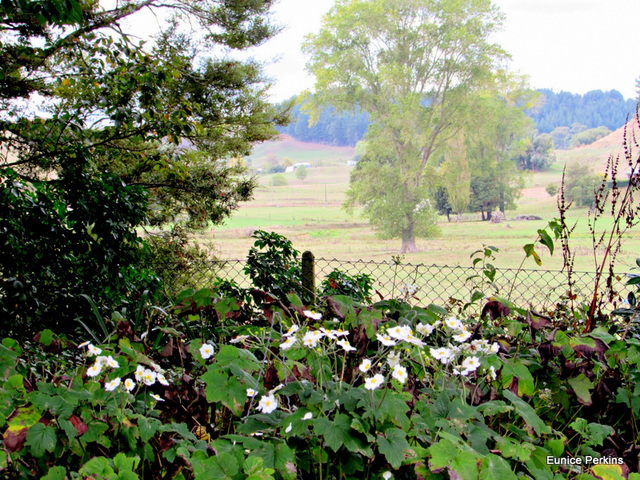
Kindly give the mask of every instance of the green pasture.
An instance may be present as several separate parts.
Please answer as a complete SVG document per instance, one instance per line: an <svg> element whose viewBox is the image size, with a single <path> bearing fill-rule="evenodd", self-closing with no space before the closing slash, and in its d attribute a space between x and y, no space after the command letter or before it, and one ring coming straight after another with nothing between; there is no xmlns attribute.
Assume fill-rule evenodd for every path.
<svg viewBox="0 0 640 480"><path fill-rule="evenodd" d="M342 207L347 189L351 167L324 165L308 169L309 176L302 182L292 173L284 173L288 186L274 187L269 186L271 175L258 176L259 186L252 201L245 204L223 225L204 232L197 237L203 244L213 242L215 253L221 258L243 259L254 242L250 235L254 229L273 230L291 239L298 251L311 250L317 258L386 261L399 252L400 243L399 239L380 239L357 209L351 217ZM602 171L607 158L612 152L612 148L582 149L557 152L557 161L547 171L530 173L526 179L527 185L517 203L517 209L506 213L507 221L496 224L480 221L480 215L465 214L461 223L453 215L449 223L445 217L440 218L441 235L435 238L417 240L419 252L404 255L404 263L466 267L471 265L470 254L484 245L493 245L500 249L493 263L499 268L523 268L535 270L561 270L563 263L559 242L553 255L541 244L537 248L543 263L540 267L530 258L523 263L524 255L523 246L536 240L538 229L546 227L548 222L558 215L556 200L544 192L544 187L551 183L560 184L563 166L568 163L579 162L592 164L595 171ZM587 208L572 208L567 215L571 223L577 222L573 234L572 251L575 255L574 270L590 272L595 269L593 243L587 220L588 212ZM640 256L640 233L633 231L625 235L622 249L618 257L617 272L627 272L635 267L635 258ZM606 217L597 222L597 232L610 231L613 221ZM536 215L543 219L529 221L515 220L518 215ZM604 251L601 247L597 253L601 259Z"/></svg>

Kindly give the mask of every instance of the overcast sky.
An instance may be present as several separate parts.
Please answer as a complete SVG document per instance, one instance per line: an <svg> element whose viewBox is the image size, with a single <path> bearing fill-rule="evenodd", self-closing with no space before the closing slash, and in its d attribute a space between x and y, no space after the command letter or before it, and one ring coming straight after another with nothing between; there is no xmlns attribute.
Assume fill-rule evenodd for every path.
<svg viewBox="0 0 640 480"><path fill-rule="evenodd" d="M637 44L640 15L640 0L493 0L506 15L503 31L495 39L512 56L511 69L529 77L531 87L583 94L591 90L618 90L627 98L636 98L635 79L640 77L640 49ZM313 86L313 80L304 71L305 59L300 50L304 35L320 30L322 17L333 5L333 0L280 0L274 11L274 19L285 28L283 32L253 53L256 59L273 61L266 68L266 73L276 82L270 91L274 100L282 100Z"/></svg>

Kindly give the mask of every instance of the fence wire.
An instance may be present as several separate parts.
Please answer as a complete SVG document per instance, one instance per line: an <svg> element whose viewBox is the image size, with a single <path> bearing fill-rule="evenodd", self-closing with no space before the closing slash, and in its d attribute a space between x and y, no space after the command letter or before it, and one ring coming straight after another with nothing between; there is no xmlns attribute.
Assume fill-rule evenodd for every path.
<svg viewBox="0 0 640 480"><path fill-rule="evenodd" d="M355 261L315 258L315 284L317 290L325 278L336 268L350 275L368 274L373 282L373 300L396 298L402 297L408 288L417 289L411 300L412 304L423 307L431 304L444 305L452 299L469 301L473 291L480 290L487 296L496 296L507 298L517 305L542 310L549 309L567 297L568 285L566 274L560 271L536 270L496 269L495 281L490 285L480 268L456 266L449 266L356 260ZM172 275L167 286L172 293L188 288L200 288L211 287L217 278L233 280L242 288L252 287L251 281L244 272L246 260L212 260L200 262ZM575 303L587 302L591 300L595 283L595 274L591 272L573 272ZM625 274L615 278L613 282L614 302L619 303L621 294L626 297Z"/></svg>

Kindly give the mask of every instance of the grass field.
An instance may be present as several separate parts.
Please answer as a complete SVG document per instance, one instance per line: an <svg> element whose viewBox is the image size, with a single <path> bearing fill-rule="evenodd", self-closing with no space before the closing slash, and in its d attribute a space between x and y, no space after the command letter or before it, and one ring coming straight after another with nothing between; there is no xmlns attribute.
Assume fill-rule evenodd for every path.
<svg viewBox="0 0 640 480"><path fill-rule="evenodd" d="M243 259L254 241L250 236L254 229L272 230L289 237L299 251L310 250L319 258L358 259L384 261L399 253L400 240L381 240L357 211L351 217L342 207L349 182L350 167L345 166L350 156L349 149L302 144L289 138L280 143L273 142L256 147L251 165L259 165L271 154L280 159L288 156L294 162L308 161L312 165L304 182L297 180L294 173L284 173L288 186L270 187L270 175L259 176L259 186L252 201L245 204L223 225L209 230L198 236L199 241L212 245L219 258ZM523 245L534 241L540 228L544 228L549 220L558 216L556 201L543 191L549 183L560 184L563 166L576 162L590 165L594 172L602 172L609 154L618 154L622 146L618 135L593 146L569 151L557 151L557 161L547 171L530 174L523 195L518 201L516 210L507 212L507 222L496 224L479 221L479 215L465 215L465 221L448 223L445 218L440 219L441 236L430 239L417 239L419 252L405 255L404 262L456 266L471 266L470 254L484 244L500 248L494 264L503 268L517 268L524 258ZM578 223L573 235L573 250L576 254L575 270L592 272L595 268L592 241L587 222L588 210L583 208L570 210L569 218ZM640 255L640 232L633 232L625 236L616 271L625 272L635 266L635 258ZM540 268L529 258L523 268L556 270L562 268L562 255L559 249L551 257L543 245L537 249L544 263ZM523 214L537 215L544 219L535 221L515 221L515 216ZM611 219L602 219L598 225L598 231L611 228Z"/></svg>

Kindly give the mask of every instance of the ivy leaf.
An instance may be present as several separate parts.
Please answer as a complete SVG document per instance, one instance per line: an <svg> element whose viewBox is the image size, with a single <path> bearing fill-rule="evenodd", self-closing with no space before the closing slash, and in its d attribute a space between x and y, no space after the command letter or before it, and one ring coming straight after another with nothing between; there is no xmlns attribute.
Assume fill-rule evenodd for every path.
<svg viewBox="0 0 640 480"><path fill-rule="evenodd" d="M38 423L27 431L26 444L30 446L33 454L36 457L42 457L46 451L51 453L54 449L56 444L57 438L54 428L46 426L42 423Z"/></svg>

